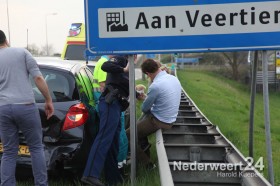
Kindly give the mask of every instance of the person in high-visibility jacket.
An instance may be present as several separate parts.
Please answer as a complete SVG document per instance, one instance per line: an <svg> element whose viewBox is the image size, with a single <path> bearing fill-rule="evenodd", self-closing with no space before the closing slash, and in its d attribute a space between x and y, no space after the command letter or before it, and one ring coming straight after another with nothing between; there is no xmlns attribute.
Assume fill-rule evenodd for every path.
<svg viewBox="0 0 280 186"><path fill-rule="evenodd" d="M102 92L104 91L105 83L107 76L107 72L103 71L100 67L113 56L109 55L103 55L98 61L95 66L93 74L93 88L94 88L93 92L96 105L96 109L98 114L98 108L99 98ZM118 163L119 170L120 170L122 175L124 174L124 170L123 167L126 162L128 147L128 141L125 130L125 115L123 111L121 114L121 129L120 133L119 144Z"/></svg>
<svg viewBox="0 0 280 186"><path fill-rule="evenodd" d="M103 64L105 62L109 60L110 56L104 55L98 60L98 61L95 66L93 74L93 86L94 90L93 91L95 103L98 103L99 98L102 92L104 91L105 83L107 76L107 72L104 72L101 68L101 67Z"/></svg>

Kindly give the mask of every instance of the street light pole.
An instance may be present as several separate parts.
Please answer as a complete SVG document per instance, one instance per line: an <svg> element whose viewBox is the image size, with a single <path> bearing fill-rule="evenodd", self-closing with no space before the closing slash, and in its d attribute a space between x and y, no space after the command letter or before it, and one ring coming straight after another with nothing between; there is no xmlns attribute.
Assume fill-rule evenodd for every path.
<svg viewBox="0 0 280 186"><path fill-rule="evenodd" d="M7 8L7 13L8 27L9 41L9 45L11 46L10 32L10 28L9 17L9 11L8 0L6 0Z"/></svg>
<svg viewBox="0 0 280 186"><path fill-rule="evenodd" d="M27 29L27 44L26 47L28 51L28 27Z"/></svg>
<svg viewBox="0 0 280 186"><path fill-rule="evenodd" d="M51 15L57 15L57 13L48 13L50 14L46 14L45 19L46 34L46 48L47 52L46 50L46 55L49 56L48 40L48 30L47 21L47 17Z"/></svg>

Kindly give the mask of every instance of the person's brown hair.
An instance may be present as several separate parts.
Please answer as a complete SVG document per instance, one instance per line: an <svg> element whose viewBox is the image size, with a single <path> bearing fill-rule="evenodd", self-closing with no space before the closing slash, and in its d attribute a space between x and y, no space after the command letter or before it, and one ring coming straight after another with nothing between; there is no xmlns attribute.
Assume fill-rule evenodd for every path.
<svg viewBox="0 0 280 186"><path fill-rule="evenodd" d="M154 61L156 60L151 59L147 59L142 63L141 68L141 69L144 74L149 73L155 73L159 68L158 62Z"/></svg>
<svg viewBox="0 0 280 186"><path fill-rule="evenodd" d="M0 45L4 44L6 40L6 38L5 34L1 29L0 32Z"/></svg>

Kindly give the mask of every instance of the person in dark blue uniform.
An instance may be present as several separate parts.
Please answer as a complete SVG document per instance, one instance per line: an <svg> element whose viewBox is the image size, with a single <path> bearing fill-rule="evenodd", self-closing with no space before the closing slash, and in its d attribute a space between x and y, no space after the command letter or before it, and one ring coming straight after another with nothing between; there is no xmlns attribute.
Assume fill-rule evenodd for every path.
<svg viewBox="0 0 280 186"><path fill-rule="evenodd" d="M103 71L107 72L107 77L104 91L101 95L99 101L100 124L98 133L94 141L90 151L85 169L81 181L87 184L98 186L102 186L103 185L100 180L100 176L104 167L105 178L109 185L116 185L124 180L123 179L118 169L118 163L117 159L119 144L119 137L121 126L121 112L127 108L128 104L127 99L129 95L129 88L128 65L127 56L114 56L108 61L103 64L101 68Z"/></svg>

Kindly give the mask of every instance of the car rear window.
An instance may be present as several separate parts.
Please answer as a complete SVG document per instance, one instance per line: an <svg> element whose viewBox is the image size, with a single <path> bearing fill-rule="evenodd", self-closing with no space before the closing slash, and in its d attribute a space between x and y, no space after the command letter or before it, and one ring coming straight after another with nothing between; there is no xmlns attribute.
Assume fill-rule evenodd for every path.
<svg viewBox="0 0 280 186"><path fill-rule="evenodd" d="M75 81L74 77L62 71L51 70L49 69L40 68L42 74L48 86L50 94L53 100L53 102L62 102L75 100L80 99L77 97L79 93L76 93L77 89L75 87ZM39 103L45 102L45 100L43 96L36 86L33 80L31 80L36 102Z"/></svg>

